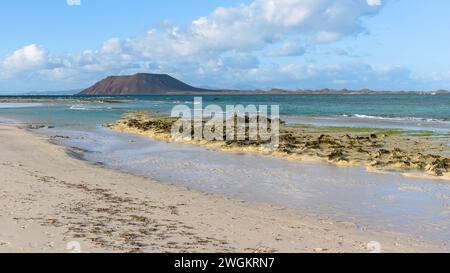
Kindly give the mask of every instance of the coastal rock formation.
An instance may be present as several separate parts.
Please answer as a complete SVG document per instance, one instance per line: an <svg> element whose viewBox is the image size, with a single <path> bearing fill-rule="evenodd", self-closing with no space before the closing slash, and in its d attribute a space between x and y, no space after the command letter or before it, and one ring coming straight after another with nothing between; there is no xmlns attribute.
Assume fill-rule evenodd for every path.
<svg viewBox="0 0 450 273"><path fill-rule="evenodd" d="M168 75L164 74L153 74L139 73L131 76L111 76L82 91L79 95L138 95L161 94L169 92L202 92L207 90L191 86Z"/></svg>
<svg viewBox="0 0 450 273"><path fill-rule="evenodd" d="M319 159L331 163L345 166L362 165L375 170L381 170L408 171L425 173L433 177L449 177L450 169L450 159L438 138L431 140L427 137L411 136L401 131L385 131L363 133L349 134L345 129L293 126L287 126L281 121L279 122L283 125L280 131L280 144L274 154L293 159ZM165 117L152 117L140 112L125 114L124 119L109 125L107 127L121 131L144 134L160 140L171 141L171 128L177 119ZM201 142L205 145L213 145L220 150L233 151L249 151L260 152L259 146L267 143L259 138L255 141L233 139L235 140ZM326 134L326 130L331 131Z"/></svg>

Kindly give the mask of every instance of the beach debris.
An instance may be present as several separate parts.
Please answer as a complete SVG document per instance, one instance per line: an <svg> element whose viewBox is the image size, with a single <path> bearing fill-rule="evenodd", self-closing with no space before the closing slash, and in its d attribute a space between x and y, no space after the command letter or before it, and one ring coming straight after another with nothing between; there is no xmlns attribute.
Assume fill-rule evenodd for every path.
<svg viewBox="0 0 450 273"><path fill-rule="evenodd" d="M31 130L46 129L51 129L55 127L53 126L41 124L30 124L28 125L22 126L22 128Z"/></svg>
<svg viewBox="0 0 450 273"><path fill-rule="evenodd" d="M70 137L68 136L59 135L55 135L50 137L53 139L70 139Z"/></svg>
<svg viewBox="0 0 450 273"><path fill-rule="evenodd" d="M257 254L271 253L275 253L276 251L277 250L272 248L261 246L260 247L254 248L246 248L245 251Z"/></svg>
<svg viewBox="0 0 450 273"><path fill-rule="evenodd" d="M11 246L11 243L6 241L0 241L0 246L3 247L7 247Z"/></svg>
<svg viewBox="0 0 450 273"><path fill-rule="evenodd" d="M312 250L316 253L319 253L328 251L328 249L320 248L315 248Z"/></svg>

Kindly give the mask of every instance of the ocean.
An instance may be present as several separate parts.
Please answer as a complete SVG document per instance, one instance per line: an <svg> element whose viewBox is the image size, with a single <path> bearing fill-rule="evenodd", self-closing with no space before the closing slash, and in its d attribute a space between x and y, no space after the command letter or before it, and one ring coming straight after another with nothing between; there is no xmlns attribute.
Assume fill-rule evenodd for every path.
<svg viewBox="0 0 450 273"><path fill-rule="evenodd" d="M450 131L450 94L426 95L409 94L401 95L396 94L358 95L262 95L249 95L202 95L203 105L214 104L224 107L226 105L280 105L280 115L288 122L332 126L347 126L399 128L415 130ZM123 114L132 110L142 110L155 111L168 114L175 105L182 104L192 106L195 95L152 95L150 96L83 96L79 97L67 96L53 96L15 97L19 98L88 98L118 100L124 101L124 103L104 104L84 102L80 103L73 103L59 102L32 104L23 104L0 103L0 116L20 120L25 120L38 123L49 123L54 126L65 127L94 127L117 120Z"/></svg>

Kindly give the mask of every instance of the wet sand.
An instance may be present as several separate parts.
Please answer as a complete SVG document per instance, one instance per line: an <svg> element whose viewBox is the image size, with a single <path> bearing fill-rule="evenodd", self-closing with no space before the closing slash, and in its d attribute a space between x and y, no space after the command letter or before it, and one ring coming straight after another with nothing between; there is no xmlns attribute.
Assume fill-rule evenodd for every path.
<svg viewBox="0 0 450 273"><path fill-rule="evenodd" d="M336 221L299 210L284 209L266 204L251 204L218 195L199 192L108 169L75 159L69 155L67 149L50 143L47 138L40 137L11 125L0 125L0 172L2 176L0 186L0 252L67 252L67 243L78 240L84 252L311 252L367 252L367 242L378 241L385 252L436 252L449 251L446 247L418 240L414 236L380 230L361 230L353 223Z"/></svg>
<svg viewBox="0 0 450 273"><path fill-rule="evenodd" d="M248 153L225 153L197 145L157 141L144 136L116 131L100 127L94 130L42 129L35 131L50 137L52 142L79 150L76 156L97 164L164 182L210 193L222 194L251 202L265 202L287 208L305 209L309 212L340 221L353 222L360 228L377 228L397 232L403 232L441 244L449 243L450 218L448 216L450 206L450 187L447 181L405 177L396 172L367 172L363 167L340 167L333 164L302 162Z"/></svg>

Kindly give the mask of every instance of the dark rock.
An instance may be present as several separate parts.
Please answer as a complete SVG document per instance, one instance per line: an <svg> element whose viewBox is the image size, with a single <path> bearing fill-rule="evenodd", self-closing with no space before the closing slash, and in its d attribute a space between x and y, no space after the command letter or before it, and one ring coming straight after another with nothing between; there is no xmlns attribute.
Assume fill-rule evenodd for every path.
<svg viewBox="0 0 450 273"><path fill-rule="evenodd" d="M343 151L338 149L335 150L334 150L328 155L328 159L331 161L348 161L348 160L345 155Z"/></svg>

